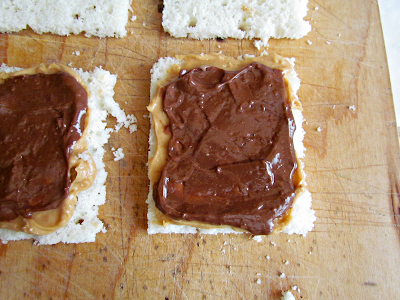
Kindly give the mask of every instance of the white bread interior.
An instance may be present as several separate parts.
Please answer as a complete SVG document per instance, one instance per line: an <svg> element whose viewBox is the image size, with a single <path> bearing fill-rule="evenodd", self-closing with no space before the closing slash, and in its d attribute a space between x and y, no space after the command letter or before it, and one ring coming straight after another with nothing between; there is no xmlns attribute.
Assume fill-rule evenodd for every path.
<svg viewBox="0 0 400 300"><path fill-rule="evenodd" d="M162 24L165 31L176 37L187 37L195 39L226 38L247 39L257 39L254 44L259 50L261 46L267 46L269 38L283 38L298 39L304 36L311 30L311 26L309 22L303 20L307 13L307 9L308 0L271 0L265 1L243 0L164 0L163 19Z"/></svg>
<svg viewBox="0 0 400 300"><path fill-rule="evenodd" d="M59 0L55 1L39 0L7 1L0 1L0 32L7 33L16 32L27 28L27 25L36 32L40 34L49 32L54 34L61 35L77 34L84 32L87 37L93 36L104 37L122 37L126 36L126 31L125 27L128 21L128 16L131 0L91 0L87 1L73 0Z"/></svg>

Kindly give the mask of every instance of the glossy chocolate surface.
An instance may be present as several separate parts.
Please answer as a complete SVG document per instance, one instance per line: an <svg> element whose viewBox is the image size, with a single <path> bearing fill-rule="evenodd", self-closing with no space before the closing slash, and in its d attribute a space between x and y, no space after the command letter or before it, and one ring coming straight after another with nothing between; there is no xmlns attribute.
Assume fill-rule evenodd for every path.
<svg viewBox="0 0 400 300"><path fill-rule="evenodd" d="M81 137L84 128L87 106L87 92L75 78L63 72L52 74L43 74L25 75L8 78L0 87L0 221L12 220L20 216L29 218L33 212L56 208L67 196L74 174L69 175L68 160L72 144Z"/></svg>
<svg viewBox="0 0 400 300"><path fill-rule="evenodd" d="M280 70L270 68L258 63L253 63L239 71L225 71L216 67L196 68L189 71L182 70L178 79L163 88L163 98L164 110L168 116L170 123L166 130L170 131L172 136L168 146L168 160L154 189L154 199L157 207L165 214L174 219L196 221L219 225L228 225L244 229L254 234L270 234L274 226L273 220L280 217L291 207L295 194L296 187L293 182L293 175L297 168L297 162L293 147L293 135L295 128L290 104L287 100L285 83Z"/></svg>

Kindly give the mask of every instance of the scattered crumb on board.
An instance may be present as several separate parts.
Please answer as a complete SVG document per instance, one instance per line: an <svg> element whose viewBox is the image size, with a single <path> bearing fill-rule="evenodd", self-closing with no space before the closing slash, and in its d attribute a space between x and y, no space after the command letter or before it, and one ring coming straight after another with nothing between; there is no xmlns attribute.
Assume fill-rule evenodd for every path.
<svg viewBox="0 0 400 300"><path fill-rule="evenodd" d="M295 298L293 294L289 291L285 291L287 292L282 291L282 295L281 300L295 300Z"/></svg>
<svg viewBox="0 0 400 300"><path fill-rule="evenodd" d="M114 161L117 161L123 159L124 157L123 149L121 148L116 149L118 150L113 151L114 157L115 155Z"/></svg>

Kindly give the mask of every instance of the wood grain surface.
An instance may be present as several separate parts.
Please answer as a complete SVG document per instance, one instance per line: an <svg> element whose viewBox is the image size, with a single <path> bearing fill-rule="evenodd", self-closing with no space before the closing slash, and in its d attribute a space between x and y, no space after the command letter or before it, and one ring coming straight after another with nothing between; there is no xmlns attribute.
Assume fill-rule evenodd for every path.
<svg viewBox="0 0 400 300"><path fill-rule="evenodd" d="M303 237L283 234L265 237L259 244L245 235L148 235L146 231L147 157L149 121L146 106L149 102L150 68L161 57L182 54L219 52L236 57L245 54L259 54L252 41L227 39L223 41L176 39L163 32L157 0L132 0L132 9L138 20L127 23L128 36L121 39L77 36L61 37L48 34L38 35L29 30L13 34L0 34L0 61L12 66L27 67L46 62L60 62L88 70L100 65L118 76L115 99L128 114L134 113L138 120L138 131L132 134L123 129L111 137L104 160L109 174L107 182L107 202L100 210L100 217L107 226L107 233L98 235L95 244L60 244L52 246L34 246L31 241L10 242L0 246L0 299L280 299L281 291L296 286L301 290L292 291L296 299L400 299L399 268L400 264L399 165L399 145L377 0L309 1L308 19L314 28L307 36L299 40L271 40L268 52L296 58L296 69L302 81L299 95L304 107L306 138L306 170L317 218L314 231ZM111 147L124 149L125 159L114 162Z"/></svg>

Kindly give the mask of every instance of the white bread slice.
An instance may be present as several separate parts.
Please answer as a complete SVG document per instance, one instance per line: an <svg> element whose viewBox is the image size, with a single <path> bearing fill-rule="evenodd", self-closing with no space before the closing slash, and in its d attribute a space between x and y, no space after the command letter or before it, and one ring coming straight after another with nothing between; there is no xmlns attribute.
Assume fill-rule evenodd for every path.
<svg viewBox="0 0 400 300"><path fill-rule="evenodd" d="M214 226L206 229L188 225L176 224L165 222L160 217L161 212L156 207L153 198L153 183L150 179L150 187L147 200L148 206L148 234L165 233L202 233L209 234L244 233L225 226ZM302 171L303 178L301 182L303 189L301 193L299 193L294 202L291 213L292 218L290 222L283 228L282 232L289 234L294 234L305 235L313 229L316 218L314 210L311 209L311 194L306 188L305 175ZM151 72L150 100L156 95L158 88L166 84L171 80L169 70L173 68L180 69L185 63L184 58L177 58L165 57L158 60L154 65ZM296 129L294 133L293 142L297 158L301 165L301 170L305 169L301 160L305 155L305 148L303 144L303 140L305 132L302 126L303 120L302 111L297 107L292 107L292 111L296 125ZM298 101L297 91L300 86L300 81L294 69L294 58L282 58L290 67L284 70L284 76L291 88L294 99ZM156 152L156 139L153 118L151 113L151 125L149 137L149 160L155 156ZM252 56L246 56L245 59L250 58ZM262 55L268 55L265 51Z"/></svg>
<svg viewBox="0 0 400 300"><path fill-rule="evenodd" d="M78 34L84 32L86 36L111 37L122 37L126 36L126 31L125 27L128 21L128 15L130 7L130 0L120 0L116 1L110 0L59 0L55 1L39 0L29 0L21 1L5 0L0 2L0 32L8 33L15 32L25 29L29 26L36 32L40 34L47 32L60 35Z"/></svg>
<svg viewBox="0 0 400 300"><path fill-rule="evenodd" d="M262 46L267 46L269 38L285 38L298 39L306 35L311 29L309 22L303 20L307 13L307 6L308 0L270 0L266 1L244 0L164 0L163 20L162 23L164 30L175 37L187 37L195 39L227 38L246 39L260 39L253 42L258 49Z"/></svg>
<svg viewBox="0 0 400 300"><path fill-rule="evenodd" d="M90 72L86 72L80 69L74 69L88 89L89 93L88 101L88 105L91 112L86 141L88 145L88 150L95 163L97 171L96 177L92 186L88 189L78 194L78 201L76 205L74 213L67 225L48 235L35 235L4 229L0 229L0 238L3 243L14 240L29 239L34 239L36 244L55 244L60 242L67 243L75 243L94 242L97 233L106 231L103 224L98 217L98 207L106 202L106 188L105 184L107 175L103 161L105 150L103 147L107 142L112 132L117 130L123 126L130 129L130 131L135 131L136 125L132 124L137 121L133 115L125 115L125 113L113 99L117 75L110 74L109 72L100 68L96 68ZM115 129L110 128L106 128L106 120L109 113L117 119L118 124ZM4 64L0 68L0 72L13 72L21 69L9 67Z"/></svg>

